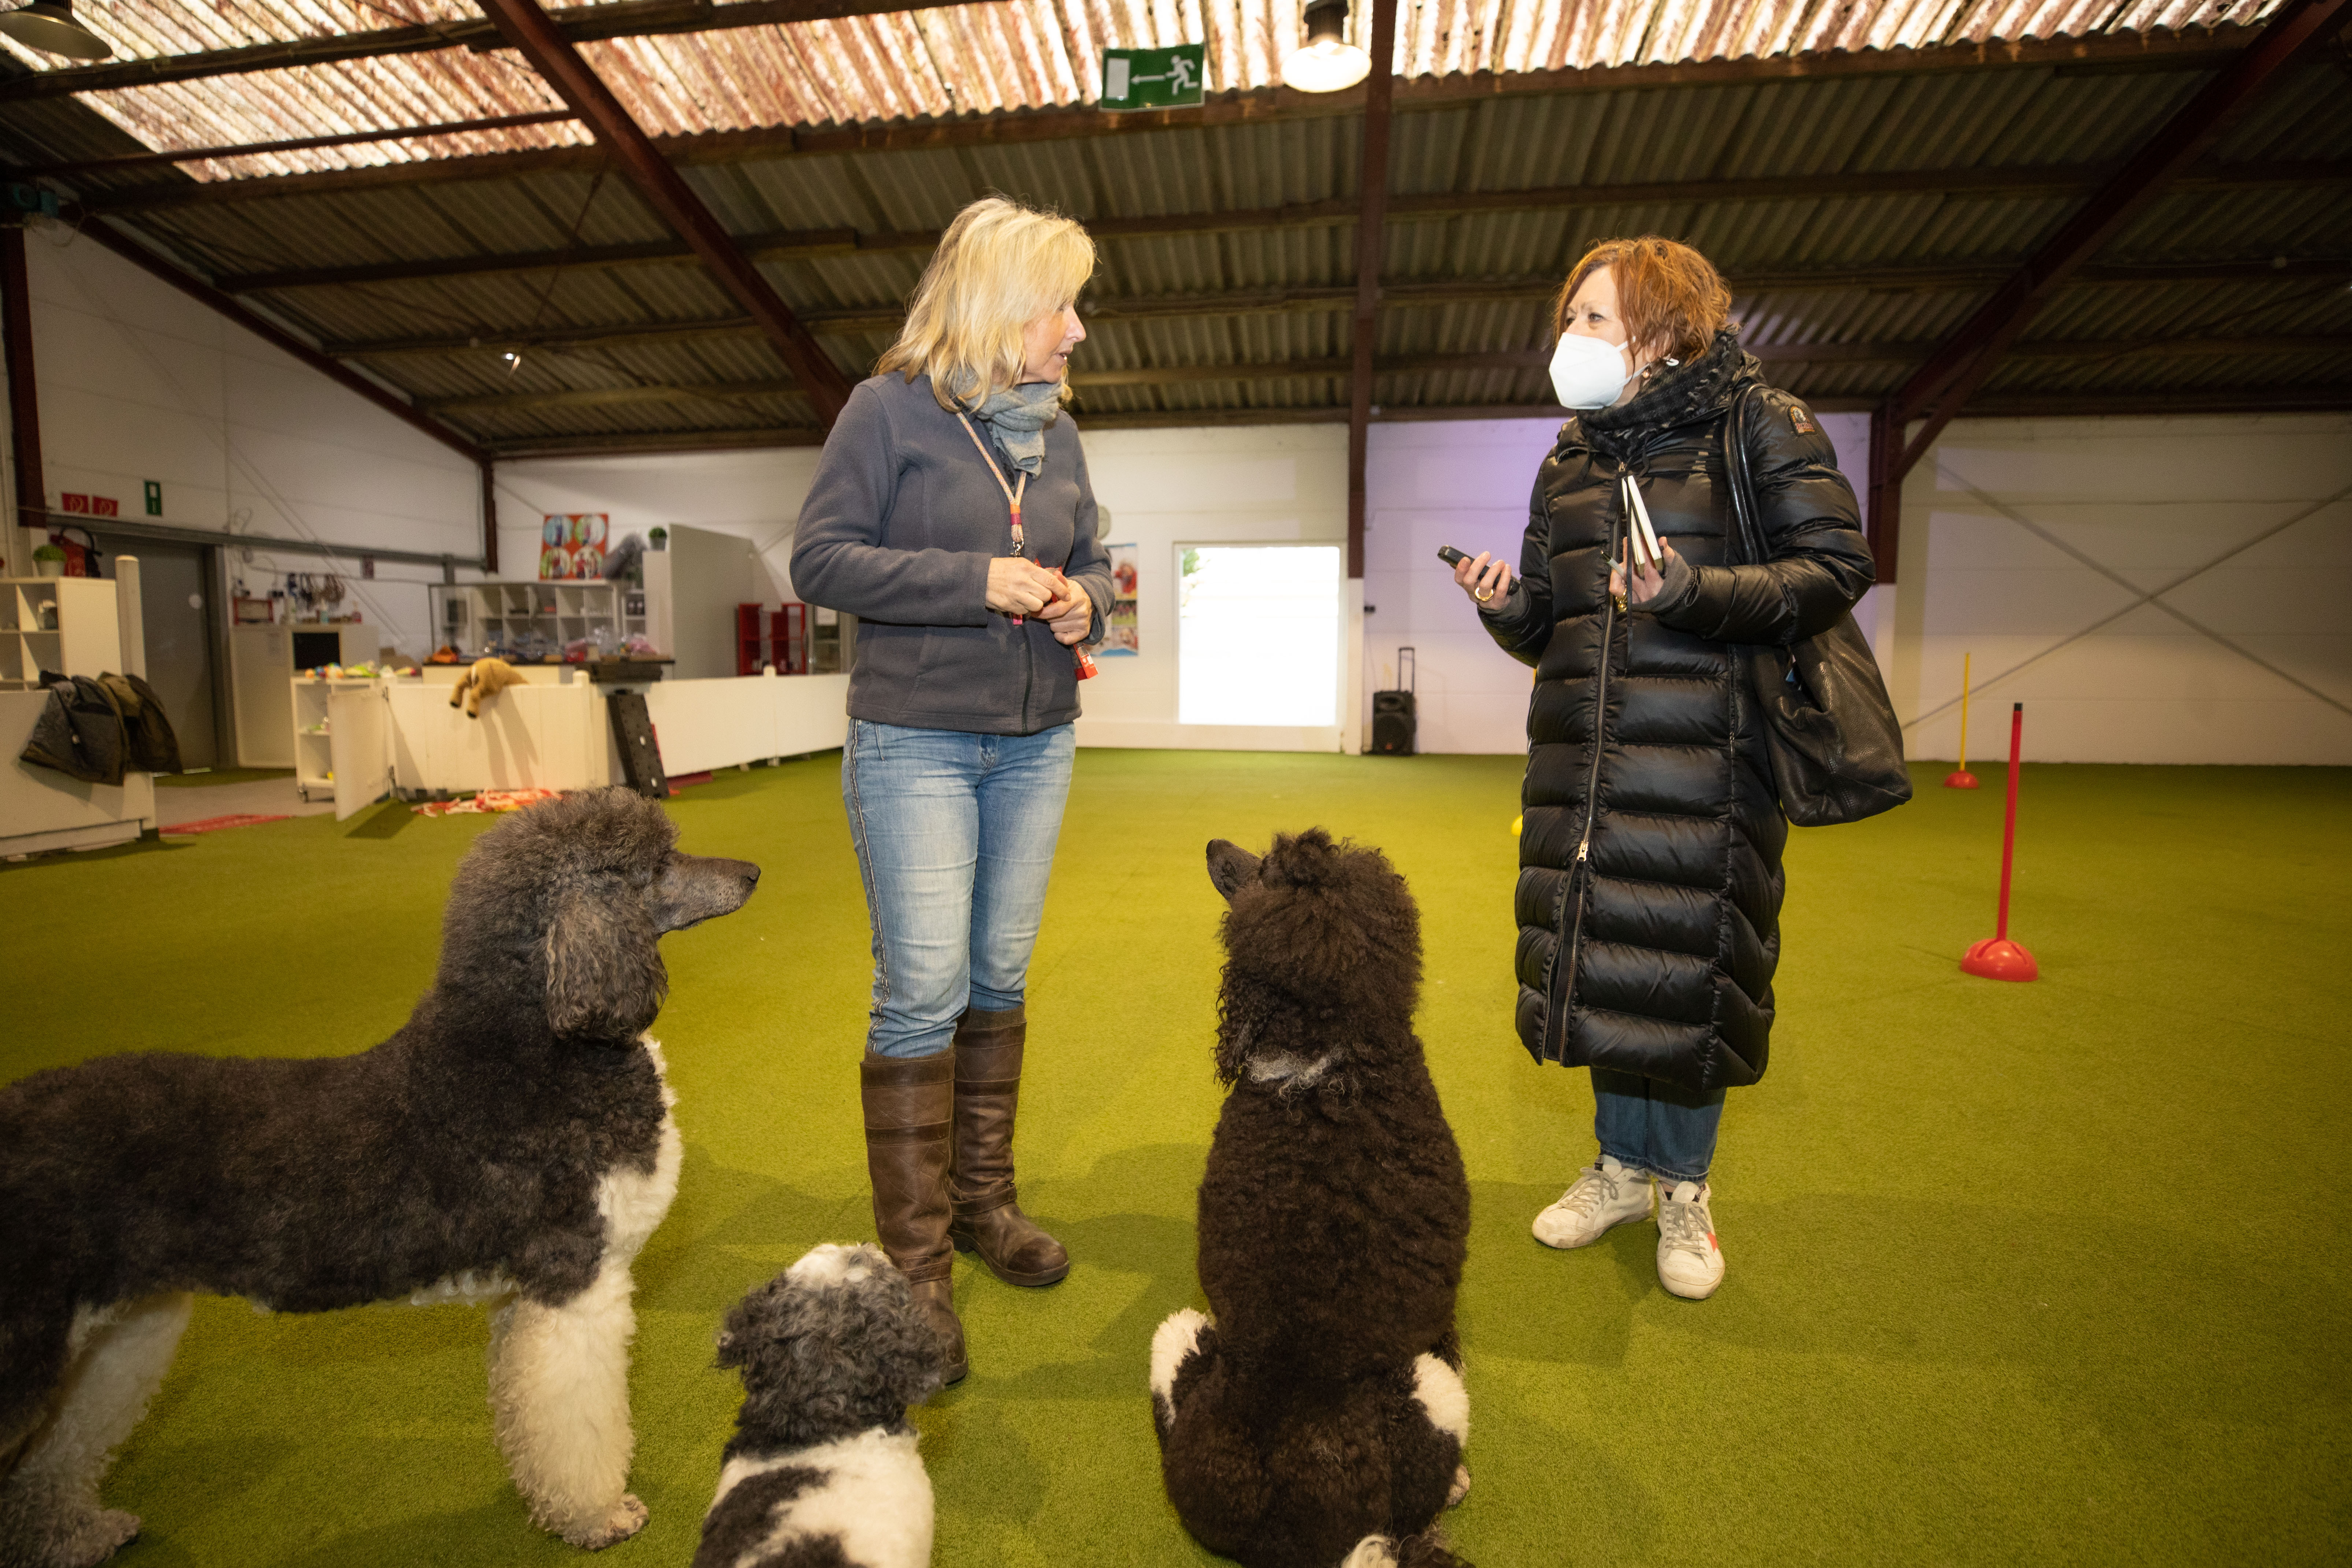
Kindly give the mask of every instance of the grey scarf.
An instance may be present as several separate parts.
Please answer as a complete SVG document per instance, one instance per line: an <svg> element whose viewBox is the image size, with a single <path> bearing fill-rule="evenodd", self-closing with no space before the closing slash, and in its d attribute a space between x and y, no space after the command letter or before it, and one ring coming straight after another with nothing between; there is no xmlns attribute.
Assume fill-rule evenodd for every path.
<svg viewBox="0 0 2352 1568"><path fill-rule="evenodd" d="M1059 416L1061 385L1056 381L1016 385L992 394L972 412L985 425L1013 466L1034 478L1041 470L1045 453L1045 431Z"/></svg>

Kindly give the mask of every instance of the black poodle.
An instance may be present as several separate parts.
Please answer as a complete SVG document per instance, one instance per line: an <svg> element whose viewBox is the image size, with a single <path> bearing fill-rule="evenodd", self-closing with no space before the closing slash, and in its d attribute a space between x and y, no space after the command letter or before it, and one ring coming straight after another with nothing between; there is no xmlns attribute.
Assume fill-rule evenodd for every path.
<svg viewBox="0 0 2352 1568"><path fill-rule="evenodd" d="M118 1056L37 1074L0 1089L0 1565L75 1568L101 1562L138 1531L135 1517L100 1506L101 1476L164 1374L197 1291L246 1298L270 1310L315 1311L394 1299L496 1301L488 1376L497 1436L535 1520L575 1545L595 1549L635 1533L646 1511L625 1489L632 1448L626 1387L632 1260L667 1211L682 1157L658 1047L646 1035L667 990L657 937L740 907L760 874L750 863L676 853L676 829L656 805L616 788L550 801L499 822L474 844L455 876L436 984L391 1039L359 1055L317 1059L230 1059L155 1053Z"/></svg>
<svg viewBox="0 0 2352 1568"><path fill-rule="evenodd" d="M937 1335L917 1309L908 1283L877 1247L824 1244L740 1301L729 1312L719 1341L719 1365L740 1368L745 1394L693 1568L928 1568L935 1524L933 1495L906 1410L941 1386Z"/></svg>
<svg viewBox="0 0 2352 1568"><path fill-rule="evenodd" d="M1230 903L1215 1069L1230 1087L1200 1191L1197 1269L1213 1317L1187 1309L1167 1319L1154 1337L1150 1378L1167 1491L1186 1529L1209 1549L1257 1568L1452 1564L1433 1521L1466 1490L1467 1402L1454 1329L1454 1301L1468 1244L1469 1195L1465 1170L1411 1025L1422 972L1418 912L1403 880L1378 851L1339 843L1317 829L1278 838L1263 860L1222 839L1208 846L1210 879Z"/></svg>

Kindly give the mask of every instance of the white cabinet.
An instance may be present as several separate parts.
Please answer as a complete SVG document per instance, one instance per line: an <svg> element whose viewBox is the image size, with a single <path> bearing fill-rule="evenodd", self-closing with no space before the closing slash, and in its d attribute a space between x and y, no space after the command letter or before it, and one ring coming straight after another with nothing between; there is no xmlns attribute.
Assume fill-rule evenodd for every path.
<svg viewBox="0 0 2352 1568"><path fill-rule="evenodd" d="M344 820L390 794L394 786L394 764L388 688L398 683L383 679L299 678L291 681L297 787L303 800L328 795L335 800L337 820Z"/></svg>
<svg viewBox="0 0 2352 1568"><path fill-rule="evenodd" d="M38 690L41 671L93 677L122 668L117 583L109 580L79 578L0 578L0 690Z"/></svg>
<svg viewBox="0 0 2352 1568"><path fill-rule="evenodd" d="M377 658L379 626L351 622L244 625L230 627L230 671L236 765L248 768L299 768L296 742L290 739L283 694L298 668L309 668L328 663L348 665Z"/></svg>

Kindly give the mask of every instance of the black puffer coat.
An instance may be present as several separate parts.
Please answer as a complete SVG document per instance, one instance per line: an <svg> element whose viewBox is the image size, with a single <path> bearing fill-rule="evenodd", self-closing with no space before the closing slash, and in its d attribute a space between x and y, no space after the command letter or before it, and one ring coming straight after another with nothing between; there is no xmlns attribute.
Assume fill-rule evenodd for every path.
<svg viewBox="0 0 2352 1568"><path fill-rule="evenodd" d="M1755 1082L1767 1066L1786 831L1739 644L1785 643L1831 626L1865 593L1874 575L1851 487L1836 468L1834 448L1800 401L1767 388L1748 406L1749 461L1769 563L1726 566L1730 512L1722 437L1732 400L1762 378L1727 331L1702 358L1672 371L1625 405L1570 418L1537 478L1517 586L1481 616L1500 647L1536 668L1516 907L1518 1033L1537 1060L1610 1068L1702 1090ZM1681 594L1622 614L1608 594L1609 562L1622 552L1625 525L1619 480L1634 473L1654 529L1694 569Z"/></svg>

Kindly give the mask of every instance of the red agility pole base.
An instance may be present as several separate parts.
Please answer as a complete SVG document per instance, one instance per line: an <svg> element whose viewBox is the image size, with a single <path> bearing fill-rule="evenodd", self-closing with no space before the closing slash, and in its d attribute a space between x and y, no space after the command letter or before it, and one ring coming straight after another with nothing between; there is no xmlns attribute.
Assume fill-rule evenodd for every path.
<svg viewBox="0 0 2352 1568"><path fill-rule="evenodd" d="M1996 935L1969 946L1960 964L1964 972L1982 977L2006 981L2033 981L2039 969L2031 952L2008 937L2018 791L2021 767L2022 702L2013 705L2003 845Z"/></svg>

